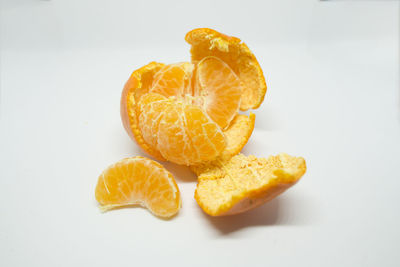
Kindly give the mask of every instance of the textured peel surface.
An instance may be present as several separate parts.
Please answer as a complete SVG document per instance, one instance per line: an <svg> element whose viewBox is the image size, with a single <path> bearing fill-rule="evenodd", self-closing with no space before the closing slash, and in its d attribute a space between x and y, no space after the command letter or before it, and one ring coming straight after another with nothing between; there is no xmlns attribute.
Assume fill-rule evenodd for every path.
<svg viewBox="0 0 400 267"><path fill-rule="evenodd" d="M276 156L271 156L267 159L253 156L246 156L239 154L226 161L216 161L212 164L208 165L201 170L198 176L198 183L195 194L195 198L200 207L208 214L214 216L226 215L239 213L251 209L272 199L296 183L306 171L306 165L304 159L300 157L293 157L283 153Z"/></svg>

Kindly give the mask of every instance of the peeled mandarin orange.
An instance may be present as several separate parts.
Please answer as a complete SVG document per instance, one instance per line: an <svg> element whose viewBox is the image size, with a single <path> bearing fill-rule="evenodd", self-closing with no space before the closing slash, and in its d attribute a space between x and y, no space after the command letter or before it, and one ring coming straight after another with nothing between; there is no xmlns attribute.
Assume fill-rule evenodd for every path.
<svg viewBox="0 0 400 267"><path fill-rule="evenodd" d="M247 142L254 128L254 115L246 116L237 114L239 109L257 108L262 102L266 89L264 77L255 57L239 39L221 34L209 29L198 29L187 34L186 39L192 46L192 63L186 62L166 65L159 63L153 62L133 72L130 78L125 85L121 99L121 115L124 126L129 135L149 154L157 159L171 161L175 163L193 166L236 155ZM217 38L212 40L207 45L206 38Z"/></svg>
<svg viewBox="0 0 400 267"><path fill-rule="evenodd" d="M267 159L257 158L254 156L246 156L239 154L225 161L216 161L210 164L200 167L194 170L198 176L198 184L195 193L195 198L200 207L208 214L212 216L218 216L236 214L252 209L274 198L292 186L302 177L306 170L306 165L304 159L300 157L293 157L283 153L276 156L272 156Z"/></svg>
<svg viewBox="0 0 400 267"><path fill-rule="evenodd" d="M152 147L156 148L164 158L176 163L185 165L189 165L194 162L202 162L218 156L225 147L225 138L218 125L209 119L199 107L171 99L155 93L148 93L141 98L138 104L139 124L144 140Z"/></svg>
<svg viewBox="0 0 400 267"><path fill-rule="evenodd" d="M226 137L222 131L228 127L238 111L241 95L241 84L235 73L223 62L219 59L210 57L198 64L195 75L193 74L194 66L190 63L179 63L167 65L160 65L157 71L146 76L149 80L142 84L138 78L144 75L143 68L139 69L140 75L134 73L126 85L121 102L121 113L125 127L130 134L145 151L159 159L164 159L179 164L192 165L216 159L222 152L226 145ZM134 86L141 86L135 89ZM147 84L147 88L142 87ZM141 93L135 93L136 90Z"/></svg>
<svg viewBox="0 0 400 267"><path fill-rule="evenodd" d="M187 33L185 39L191 46L191 59L194 64L209 56L213 56L219 58L227 64L236 74L244 85L241 99L240 108L242 110L254 109L259 107L263 101L267 88L264 76L261 68L256 58L245 43L238 38L225 35L212 29L204 28L198 28Z"/></svg>
<svg viewBox="0 0 400 267"><path fill-rule="evenodd" d="M107 210L120 207L135 205L139 205L148 209L157 216L167 218L173 216L179 211L181 204L180 192L172 175L165 168L155 161L140 156L124 159L112 165L102 172L99 178L95 191L95 195L96 199L99 203L102 210Z"/></svg>

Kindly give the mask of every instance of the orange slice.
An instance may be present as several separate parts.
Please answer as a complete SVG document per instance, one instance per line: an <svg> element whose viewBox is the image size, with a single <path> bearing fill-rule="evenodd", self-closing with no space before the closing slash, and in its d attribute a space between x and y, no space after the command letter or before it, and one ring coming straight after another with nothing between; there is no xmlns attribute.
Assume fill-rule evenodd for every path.
<svg viewBox="0 0 400 267"><path fill-rule="evenodd" d="M259 158L252 156L246 156L239 154L226 161L217 161L202 168L195 169L198 175L198 184L195 193L195 198L200 207L208 214L212 216L218 216L236 214L252 209L274 198L292 186L302 177L306 170L306 165L304 159L300 157L293 157L283 153L276 156L272 156L267 159Z"/></svg>
<svg viewBox="0 0 400 267"><path fill-rule="evenodd" d="M95 195L96 199L99 203L102 210L107 210L120 207L135 205L139 205L148 209L155 215L161 217L168 218L174 215L179 211L181 204L180 192L172 175L163 166L156 162L143 157L133 157L124 159L112 165L102 172L99 178L95 191Z"/></svg>
<svg viewBox="0 0 400 267"><path fill-rule="evenodd" d="M242 42L239 38L231 37L208 28L198 28L187 33L185 39L191 46L191 54L192 62L195 64L207 56L213 56L219 58L231 67L231 69L235 72L242 82L244 86L243 89L240 107L241 110L255 109L259 107L263 101L267 88L262 70L256 58L244 42Z"/></svg>

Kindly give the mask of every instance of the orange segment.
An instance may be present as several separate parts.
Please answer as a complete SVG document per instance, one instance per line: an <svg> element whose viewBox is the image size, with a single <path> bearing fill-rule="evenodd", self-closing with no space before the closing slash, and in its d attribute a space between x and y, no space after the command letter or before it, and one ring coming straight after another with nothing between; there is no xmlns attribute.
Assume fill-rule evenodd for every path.
<svg viewBox="0 0 400 267"><path fill-rule="evenodd" d="M241 81L228 65L221 60L215 57L205 57L197 64L196 81L196 85L194 89L194 96L204 101L204 107L207 113L211 118L215 122L223 129L227 127L237 113L240 103L242 92L242 88Z"/></svg>
<svg viewBox="0 0 400 267"><path fill-rule="evenodd" d="M222 151L225 147L225 138L218 125L208 118L199 107L174 101L159 94L153 93L148 93L141 98L138 104L139 124L139 128L145 141L154 149L159 151L164 158L175 163L185 165L190 165L206 161L214 160Z"/></svg>
<svg viewBox="0 0 400 267"><path fill-rule="evenodd" d="M185 165L189 165L193 162L198 162L199 160L192 145L189 137L187 132L187 128L184 123L185 119L183 103L178 104L172 105L166 108L159 126L158 133L158 144L157 148L166 159L172 162L179 164Z"/></svg>
<svg viewBox="0 0 400 267"><path fill-rule="evenodd" d="M197 187L195 193L195 198L200 207L209 215L216 216L235 214L243 212L256 207L274 198L292 186L302 177L306 170L306 165L304 159L300 157L293 157L283 153L276 156L272 156L267 159L259 158L252 156L247 157L241 154L235 156L229 160L216 162L210 165L199 174Z"/></svg>
<svg viewBox="0 0 400 267"><path fill-rule="evenodd" d="M143 96L140 100L138 104L138 109L137 113L139 116L138 122L141 133L146 143L153 149L158 151L157 147L158 143L158 131L160 122L164 115L164 112L166 108L172 105L172 101L163 96L159 94L153 93L148 93Z"/></svg>
<svg viewBox="0 0 400 267"><path fill-rule="evenodd" d="M232 70L236 73L244 85L242 93L240 108L242 110L254 109L259 107L263 101L267 88L262 70L256 58L245 43L244 43L238 38L228 36L211 29L205 28L198 28L187 33L185 39L191 46L191 54L192 62L196 63L208 56L213 56L219 58L229 65Z"/></svg>
<svg viewBox="0 0 400 267"><path fill-rule="evenodd" d="M209 119L200 108L192 105L186 105L184 110L185 116L185 123L188 130L188 134L191 140L192 145L195 152L198 156L200 160L192 163L190 165L196 164L202 162L213 160L223 151L226 145L225 136L216 123Z"/></svg>
<svg viewBox="0 0 400 267"><path fill-rule="evenodd" d="M191 94L191 84L190 84L194 67L194 65L185 61L184 63L180 63L172 64L165 66L157 72L154 78L153 84L150 92L158 93L167 97L174 96L183 96L186 94Z"/></svg>
<svg viewBox="0 0 400 267"><path fill-rule="evenodd" d="M98 180L95 192L96 199L99 203L102 210L107 210L119 207L135 205L139 205L149 209L156 216L168 218L174 215L179 211L181 204L180 192L172 175L158 163L149 159L141 157L133 157L124 159L112 165L102 172Z"/></svg>

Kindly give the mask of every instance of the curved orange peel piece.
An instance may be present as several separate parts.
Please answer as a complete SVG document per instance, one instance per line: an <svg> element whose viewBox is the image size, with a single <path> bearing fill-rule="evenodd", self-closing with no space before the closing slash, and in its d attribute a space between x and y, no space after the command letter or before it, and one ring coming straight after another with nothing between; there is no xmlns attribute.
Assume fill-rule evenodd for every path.
<svg viewBox="0 0 400 267"><path fill-rule="evenodd" d="M241 110L255 109L259 107L263 101L267 88L264 76L261 68L256 58L245 43L240 40L239 38L228 36L212 29L206 28L199 28L191 31L186 34L185 39L191 46L191 57L193 64L208 56L213 56L221 59L230 66L230 67L240 78L244 85L240 107Z"/></svg>
<svg viewBox="0 0 400 267"><path fill-rule="evenodd" d="M303 175L306 171L306 164L304 159L300 157L293 157L283 153L276 156L272 156L267 159L239 154L226 161L215 162L200 170L198 174L198 184L195 193L195 198L200 207L208 214L212 216L219 216L237 214L254 208L274 198L295 184Z"/></svg>
<svg viewBox="0 0 400 267"><path fill-rule="evenodd" d="M165 160L159 151L153 148L145 141L141 132L138 126L137 104L141 96L148 92L153 82L154 76L159 70L165 66L163 63L152 62L134 71L126 83L122 92L120 108L121 120L126 131L133 141L135 141L143 150L156 159L163 161Z"/></svg>

